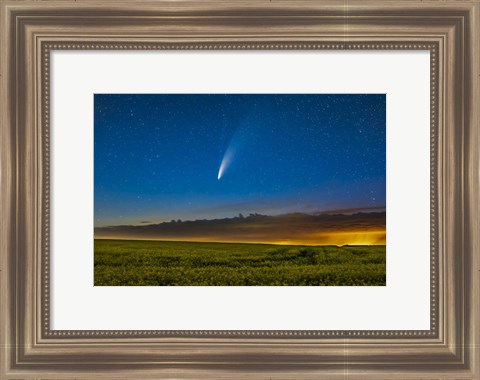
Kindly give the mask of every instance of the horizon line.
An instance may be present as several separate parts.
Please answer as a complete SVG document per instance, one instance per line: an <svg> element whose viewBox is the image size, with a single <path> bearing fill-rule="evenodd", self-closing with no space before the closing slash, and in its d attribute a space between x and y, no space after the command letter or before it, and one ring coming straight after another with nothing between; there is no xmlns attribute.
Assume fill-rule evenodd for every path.
<svg viewBox="0 0 480 380"><path fill-rule="evenodd" d="M115 237L95 237L94 235L94 240L111 240L134 241L146 241L157 242L180 243L186 243L215 244L234 244L257 245L272 245L289 246L287 245L295 246L318 247L324 247L329 246L333 247L358 246L386 246L386 244L346 244L302 244L291 242L262 242L228 241L210 241L188 240L176 240L156 239L148 238L148 239L128 237L129 238Z"/></svg>

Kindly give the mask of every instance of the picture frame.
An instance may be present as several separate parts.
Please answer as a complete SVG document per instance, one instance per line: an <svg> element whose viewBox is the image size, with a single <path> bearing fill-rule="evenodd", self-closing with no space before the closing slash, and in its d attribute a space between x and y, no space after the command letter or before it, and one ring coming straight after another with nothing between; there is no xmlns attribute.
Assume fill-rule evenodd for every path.
<svg viewBox="0 0 480 380"><path fill-rule="evenodd" d="M352 4L342 1L311 2L290 0L260 3L252 0L238 2L152 1L1 1L2 82L1 87L1 248L0 379L35 378L129 379L140 378L265 378L392 379L451 378L476 379L480 377L479 312L480 300L479 145L480 109L480 3L476 1L357 1ZM108 50L228 49L233 50L275 49L386 50L429 50L431 59L431 299L430 330L311 331L257 330L130 331L126 330L51 330L50 325L50 195L49 191L50 53L55 50Z"/></svg>

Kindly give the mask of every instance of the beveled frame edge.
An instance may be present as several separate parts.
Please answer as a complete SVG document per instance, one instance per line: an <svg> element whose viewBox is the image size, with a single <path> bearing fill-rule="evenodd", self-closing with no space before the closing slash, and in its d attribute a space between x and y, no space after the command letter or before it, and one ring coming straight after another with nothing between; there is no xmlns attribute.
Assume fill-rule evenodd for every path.
<svg viewBox="0 0 480 380"><path fill-rule="evenodd" d="M1 321L5 323L0 327L1 349L0 378L30 377L39 375L64 378L68 376L96 377L99 372L117 379L116 370L123 369L122 376L167 376L233 378L233 368L244 375L252 371L259 377L273 376L291 378L293 374L316 378L326 373L330 378L375 378L379 376L409 378L428 376L477 378L479 362L478 345L478 254L479 250L478 197L478 142L479 112L474 106L479 99L478 21L479 17L478 2L446 2L441 4L406 2L399 7L386 2L360 2L358 7L349 7L349 21L368 25L356 35L354 25L346 36L344 29L345 9L343 2L314 5L310 3L284 1L275 10L249 1L237 5L209 2L201 5L187 2L171 3L122 3L118 7L106 2L96 8L89 2L78 4L59 2L31 3L27 1L2 3L2 50L15 54L2 54L2 81L1 104L7 112L1 115L2 164L1 179L7 190L1 194L2 220L11 221L1 226ZM42 47L80 43L95 45L95 39L111 43L116 39L134 44L145 44L153 38L131 37L126 30L147 23L158 10L157 16L178 35L156 39L165 43L194 41L194 48L203 40L224 44L267 43L271 49L283 44L285 49L303 37L306 45L323 39L338 47L369 40L373 44L383 39L417 44L428 41L428 46L438 46L438 127L443 128L438 135L439 159L435 164L446 174L438 183L443 202L436 217L444 221L439 227L438 331L432 336L366 335L355 338L343 333L298 336L279 334L196 334L189 333L156 337L149 334L79 334L68 332L56 336L44 328L42 292L40 281L44 267L41 263L42 214L39 210L44 194L41 190L45 165L42 147L42 94L41 66ZM248 18L267 17L268 32L242 38L242 29L252 31L257 25ZM113 13L117 19L105 28L113 30L118 22L119 35L106 37L94 27ZM230 36L215 37L223 18L232 24ZM380 31L382 25L413 25L413 32L403 34L397 29ZM210 32L203 36L186 35L184 26L194 25ZM328 24L323 37L309 22L313 17ZM279 26L297 24L300 31L279 31ZM82 20L70 25L72 14L83 18L85 31L79 32ZM180 30L165 21L173 16L180 25ZM166 33L160 26L156 33Z"/></svg>

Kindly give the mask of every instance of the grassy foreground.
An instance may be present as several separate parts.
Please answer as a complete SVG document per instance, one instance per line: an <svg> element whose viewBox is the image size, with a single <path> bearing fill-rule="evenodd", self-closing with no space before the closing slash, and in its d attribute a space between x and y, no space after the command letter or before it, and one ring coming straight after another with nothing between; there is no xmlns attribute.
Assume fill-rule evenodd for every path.
<svg viewBox="0 0 480 380"><path fill-rule="evenodd" d="M96 239L94 251L94 286L207 286L247 286L251 285L266 286L294 285L327 286L350 286L355 285L366 286L386 286L386 246L346 246L342 247L330 246L294 246L280 245L180 242L117 240L102 240Z"/></svg>

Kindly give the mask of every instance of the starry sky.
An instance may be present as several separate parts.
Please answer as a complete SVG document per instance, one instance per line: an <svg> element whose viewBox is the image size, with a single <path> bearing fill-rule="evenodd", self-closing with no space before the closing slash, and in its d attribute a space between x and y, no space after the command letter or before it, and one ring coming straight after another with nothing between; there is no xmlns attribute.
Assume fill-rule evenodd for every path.
<svg viewBox="0 0 480 380"><path fill-rule="evenodd" d="M386 96L381 94L112 94L94 94L94 197L95 227L118 225L138 225L177 220L215 219L253 213L276 215L292 213L314 213L331 210L379 208L386 204Z"/></svg>

